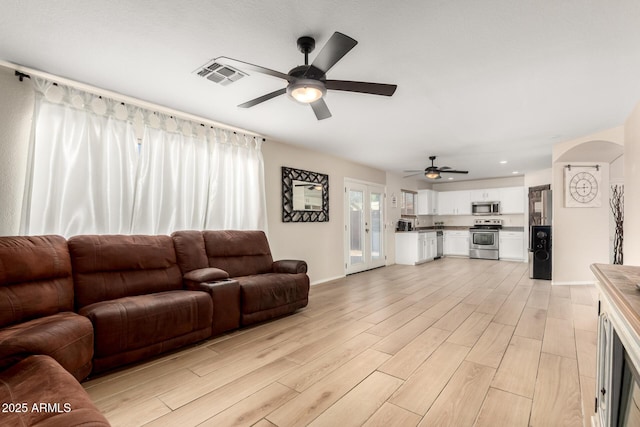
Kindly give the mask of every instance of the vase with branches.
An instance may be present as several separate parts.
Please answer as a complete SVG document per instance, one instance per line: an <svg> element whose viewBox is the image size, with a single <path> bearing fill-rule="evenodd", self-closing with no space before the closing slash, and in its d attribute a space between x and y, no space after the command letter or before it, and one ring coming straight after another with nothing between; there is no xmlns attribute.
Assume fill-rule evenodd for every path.
<svg viewBox="0 0 640 427"><path fill-rule="evenodd" d="M615 224L615 231L613 247L613 264L623 265L623 231L624 209L624 185L613 185L611 188L610 206L612 210L613 217Z"/></svg>

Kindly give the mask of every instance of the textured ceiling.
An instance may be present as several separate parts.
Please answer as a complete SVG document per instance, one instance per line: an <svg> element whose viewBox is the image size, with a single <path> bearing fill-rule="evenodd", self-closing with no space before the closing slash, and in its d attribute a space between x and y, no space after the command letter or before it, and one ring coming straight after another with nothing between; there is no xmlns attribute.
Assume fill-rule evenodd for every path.
<svg viewBox="0 0 640 427"><path fill-rule="evenodd" d="M276 140L308 147L399 174L406 169L421 169L428 165L428 155L438 155L437 165L471 170L467 177L455 176L456 180L506 176L550 167L552 144L622 124L640 98L640 0L440 1L246 1L105 1L67 0L63 2L23 0L2 2L0 6L0 60L12 62L257 132ZM318 122L310 109L281 96L249 109L238 109L238 104L283 87L283 81L255 73L230 86L219 86L192 73L210 59L224 55L284 72L305 61L296 47L296 39L304 34L316 38L316 54L335 30L347 34L360 43L327 74L330 79L357 80L398 84L398 89L392 98L330 91L325 99L334 117Z"/></svg>

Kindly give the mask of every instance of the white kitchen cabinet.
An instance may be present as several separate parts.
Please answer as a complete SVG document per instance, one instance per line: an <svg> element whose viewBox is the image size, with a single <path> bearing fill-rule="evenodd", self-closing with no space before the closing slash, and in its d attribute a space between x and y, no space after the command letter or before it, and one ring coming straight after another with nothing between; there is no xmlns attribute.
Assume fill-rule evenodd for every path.
<svg viewBox="0 0 640 427"><path fill-rule="evenodd" d="M453 192L438 192L438 215L453 215L455 210L454 202L454 196Z"/></svg>
<svg viewBox="0 0 640 427"><path fill-rule="evenodd" d="M430 260L434 259L437 255L437 238L435 232L430 232L428 233L424 233L426 238L425 240L426 248L426 260Z"/></svg>
<svg viewBox="0 0 640 427"><path fill-rule="evenodd" d="M500 194L498 188L490 189L470 190L470 201L474 202L493 201L491 202L499 201Z"/></svg>
<svg viewBox="0 0 640 427"><path fill-rule="evenodd" d="M448 191L446 192L438 192L438 215L471 215L471 198L470 191Z"/></svg>
<svg viewBox="0 0 640 427"><path fill-rule="evenodd" d="M508 187L506 188L500 188L499 192L500 210L501 214L522 214L525 210L525 191L524 187Z"/></svg>
<svg viewBox="0 0 640 427"><path fill-rule="evenodd" d="M595 386L591 391L590 401L595 398L596 413L592 416L590 425L599 427L618 426L638 426L638 391L639 383L637 373L640 367L640 337L636 326L640 310L638 310L640 299L634 290L640 270L638 267L617 265L592 264L591 269L596 278L596 288L599 297L597 312L599 316L597 330Z"/></svg>
<svg viewBox="0 0 640 427"><path fill-rule="evenodd" d="M396 246L396 264L412 265L419 264L434 259L436 255L436 232L419 232L401 232L395 234Z"/></svg>
<svg viewBox="0 0 640 427"><path fill-rule="evenodd" d="M524 232L514 231L499 231L499 259L523 261L524 259Z"/></svg>
<svg viewBox="0 0 640 427"><path fill-rule="evenodd" d="M402 190L401 195L401 215L407 215L412 216L416 214L415 206L416 204L417 194L414 192Z"/></svg>
<svg viewBox="0 0 640 427"><path fill-rule="evenodd" d="M469 256L469 230L445 230L443 233L443 255L465 256Z"/></svg>
<svg viewBox="0 0 640 427"><path fill-rule="evenodd" d="M457 207L456 214L459 215L471 215L471 206L470 191L456 191L456 209Z"/></svg>
<svg viewBox="0 0 640 427"><path fill-rule="evenodd" d="M438 193L432 190L427 189L423 190L419 190L417 197L417 215L435 215L439 212L437 211L438 199Z"/></svg>

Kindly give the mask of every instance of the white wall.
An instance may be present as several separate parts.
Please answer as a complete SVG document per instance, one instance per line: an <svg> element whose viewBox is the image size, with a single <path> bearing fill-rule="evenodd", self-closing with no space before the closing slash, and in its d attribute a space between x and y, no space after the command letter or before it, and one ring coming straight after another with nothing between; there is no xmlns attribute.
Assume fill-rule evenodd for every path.
<svg viewBox="0 0 640 427"><path fill-rule="evenodd" d="M553 208L553 227L552 231L553 247L552 251L553 273L553 284L585 284L594 283L594 278L589 266L594 263L609 263L609 222L610 216L609 201L609 177L610 163L619 155L611 154L618 151L622 145L623 133L622 128L615 128L595 134L556 144L553 148L553 156L554 162L552 170ZM602 172L601 192L602 207L580 208L564 208L564 166L569 163L577 166L599 164ZM599 147L599 151L594 151L592 147ZM587 148L582 151L581 146Z"/></svg>
<svg viewBox="0 0 640 427"><path fill-rule="evenodd" d="M625 185L624 196L624 229L623 252L624 257L623 261L625 265L640 265L640 104L638 104L626 122L625 126L624 155L624 181Z"/></svg>
<svg viewBox="0 0 640 427"><path fill-rule="evenodd" d="M538 171L535 171L525 174L524 180L524 184L525 188L528 192L529 187L533 187L545 185L550 185L552 181L552 168L549 168Z"/></svg>
<svg viewBox="0 0 640 427"><path fill-rule="evenodd" d="M395 228L398 221L401 217L401 202L400 200L401 190L417 190L417 182L414 180L410 181L392 173L386 172L387 195L386 206L387 219L386 224L387 228L386 232L387 250L387 265L395 264ZM392 207L392 197L395 196L397 200L396 206Z"/></svg>
<svg viewBox="0 0 640 427"><path fill-rule="evenodd" d="M28 152L28 145L34 101L34 96L30 81L26 80L22 83L14 75L14 71L0 66L0 235L19 235L21 213Z"/></svg>
<svg viewBox="0 0 640 427"><path fill-rule="evenodd" d="M433 189L437 191L447 191L466 190L483 189L507 187L515 187L524 185L524 176L512 176L514 177L488 179L467 181L460 181L440 183L433 184Z"/></svg>
<svg viewBox="0 0 640 427"><path fill-rule="evenodd" d="M609 165L601 162L602 180L601 184L602 196L602 206L598 208L564 208L564 163L556 163L553 168L554 174L553 189L553 219L552 238L553 284L585 284L594 283L594 279L589 267L593 263L609 263ZM576 161L572 165L581 166Z"/></svg>
<svg viewBox="0 0 640 427"><path fill-rule="evenodd" d="M265 181L267 198L268 236L274 259L303 259L308 263L310 280L314 284L345 276L344 236L344 179L349 178L384 185L386 180L385 172L304 148L268 140L262 147L265 166ZM282 180L281 169L282 165L329 175L329 221L314 223L282 223ZM387 225L387 247L393 244L393 240L388 238L390 231Z"/></svg>

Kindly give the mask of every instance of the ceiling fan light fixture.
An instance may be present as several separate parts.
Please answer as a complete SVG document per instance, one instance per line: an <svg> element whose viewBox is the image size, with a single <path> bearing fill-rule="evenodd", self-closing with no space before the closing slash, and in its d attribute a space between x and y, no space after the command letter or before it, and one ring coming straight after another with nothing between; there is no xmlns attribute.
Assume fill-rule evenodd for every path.
<svg viewBox="0 0 640 427"><path fill-rule="evenodd" d="M440 179L441 177L440 173L437 171L429 171L425 173L425 177L431 179Z"/></svg>
<svg viewBox="0 0 640 427"><path fill-rule="evenodd" d="M303 104L310 104L322 98L326 93L326 87L322 81L311 79L298 79L287 86L287 94L296 101Z"/></svg>

